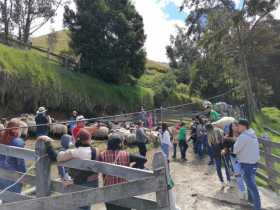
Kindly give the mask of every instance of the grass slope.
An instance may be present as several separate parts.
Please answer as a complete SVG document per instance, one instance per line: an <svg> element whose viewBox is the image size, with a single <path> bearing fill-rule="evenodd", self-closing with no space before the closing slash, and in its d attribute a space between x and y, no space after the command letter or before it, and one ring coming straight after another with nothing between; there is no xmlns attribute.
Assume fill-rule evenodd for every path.
<svg viewBox="0 0 280 210"><path fill-rule="evenodd" d="M168 65L169 64L157 62L151 60L147 60L145 73L142 76L137 83L139 87L143 87L147 89L153 90L154 95L156 90L160 82L160 78L161 78L166 74L170 72L170 69ZM183 87L182 89L182 84L177 86L179 87L170 94L168 98L161 104L165 106L187 103L195 101L196 103L200 99L190 98L189 95L189 87ZM54 47L54 52L58 54L64 53L68 51L71 51L69 47L70 38L69 37L69 31L65 30L60 31L56 32L57 42ZM48 34L43 36L37 37L32 39L33 45L45 48L49 47L48 46Z"/></svg>
<svg viewBox="0 0 280 210"><path fill-rule="evenodd" d="M274 107L266 107L262 109L260 113L256 116L255 121L252 126L256 131L258 136L263 136L266 132L272 140L272 141L279 142L280 144L280 136L278 136L264 129L264 127L269 127L273 129L273 130L280 131L280 123L279 125L280 119L280 110ZM267 183L263 180L258 177L257 178L258 185L265 187L269 187ZM273 148L271 152L275 155L280 156L280 149ZM274 166L276 170L280 172L280 164L275 163ZM267 176L267 173L259 168L259 172ZM261 162L265 163L265 161L263 157L261 157ZM277 180L279 184L280 182L280 178Z"/></svg>
<svg viewBox="0 0 280 210"><path fill-rule="evenodd" d="M1 90L0 92L1 106L9 110L17 111L34 109L40 104L44 104L50 108L56 110L63 110L68 111L74 108L88 112L102 112L104 107L117 112L121 110L131 111L137 109L140 104L144 103L148 106L153 106L153 92L147 88L136 86L133 87L124 85L117 86L105 83L101 81L76 72L68 71L57 64L48 60L43 56L35 52L19 50L2 45L0 45L0 63L1 73L0 84Z"/></svg>
<svg viewBox="0 0 280 210"><path fill-rule="evenodd" d="M264 127L268 127L274 130L279 131L280 131L280 110L274 107L266 107L262 109L260 113L256 116L255 121L253 124L253 129L254 127L257 132L258 136L260 136L264 134L264 133L268 133L268 135L274 140L272 141L276 141L280 143L280 136L278 136L264 129Z"/></svg>
<svg viewBox="0 0 280 210"><path fill-rule="evenodd" d="M61 30L63 31L59 31L55 32L57 40L56 44L54 46L54 53L59 54L69 51L70 48L69 47L70 38L67 31L65 30ZM44 35L42 36L36 37L32 39L32 45L39 47L46 48L47 50L48 46L48 35Z"/></svg>

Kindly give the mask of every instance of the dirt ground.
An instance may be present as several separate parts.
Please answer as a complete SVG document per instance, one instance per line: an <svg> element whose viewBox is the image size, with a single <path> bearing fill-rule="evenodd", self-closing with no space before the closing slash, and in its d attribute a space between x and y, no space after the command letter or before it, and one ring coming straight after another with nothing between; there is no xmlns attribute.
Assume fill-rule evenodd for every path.
<svg viewBox="0 0 280 210"><path fill-rule="evenodd" d="M187 155L188 162L183 162L176 160L172 160L170 164L171 173L176 185L174 189L177 199L177 203L181 210L248 210L253 209L245 201L241 202L237 196L237 192L235 188L222 188L217 177L214 167L209 167L207 164L208 160L207 157L203 160L198 160L193 153L191 148L189 148ZM264 210L280 210L280 198L276 194L265 189L260 189L263 207ZM160 149L151 149L148 153L148 161L147 167L151 169L151 163L153 158L153 154ZM97 204L99 205L94 205L92 209L97 210L105 210L104 204ZM97 142L96 145L101 149L105 149L106 145L104 142ZM52 177L53 179L57 178L56 166L54 166L52 171ZM35 141L28 141L26 145L30 148L34 148ZM154 200L155 196L151 194L144 197ZM55 144L59 145L58 140ZM132 151L136 151L135 147Z"/></svg>
<svg viewBox="0 0 280 210"><path fill-rule="evenodd" d="M170 166L172 176L176 184L174 190L176 194L178 206L183 210L251 210L251 208L246 201L241 202L237 195L237 192L235 188L222 188L217 177L216 172L214 167L208 167L207 163L208 161L207 157L201 161L196 158L192 152L190 147L187 155L188 161L186 162L176 161L172 160ZM265 189L260 189L263 207L264 210L280 210L280 198L276 194ZM105 210L104 205L100 204L93 207L94 210ZM150 161L152 160L152 155L159 150L154 150L149 152L148 156ZM147 195L148 199L154 199L154 195ZM149 168L151 163L147 163Z"/></svg>

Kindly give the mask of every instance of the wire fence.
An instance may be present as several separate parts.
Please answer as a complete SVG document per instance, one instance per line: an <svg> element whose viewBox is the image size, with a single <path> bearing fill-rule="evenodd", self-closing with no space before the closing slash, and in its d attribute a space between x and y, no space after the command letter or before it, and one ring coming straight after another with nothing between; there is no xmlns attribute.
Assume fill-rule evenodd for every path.
<svg viewBox="0 0 280 210"><path fill-rule="evenodd" d="M148 110L121 114L109 116L96 117L88 118L81 120L80 121L88 123L101 122L136 122L142 119L144 114L148 118L150 114L153 121L153 124L156 125L160 124L162 122L176 119L181 120L188 119L196 116L206 114L202 109L202 102L199 106L196 101L191 103L188 103L174 106L164 107ZM54 122L43 124L32 125L26 126L22 126L19 128L33 128L42 127L60 124L66 124L80 122L76 120L69 120L67 121ZM221 94L206 99L207 101L221 97L231 93L243 87L241 86L232 89ZM236 107L236 110L232 109L235 113L236 116L246 116L246 113L242 111L239 107ZM0 131L10 130L16 128L3 128L5 129L0 129ZM228 115L232 115L229 112Z"/></svg>

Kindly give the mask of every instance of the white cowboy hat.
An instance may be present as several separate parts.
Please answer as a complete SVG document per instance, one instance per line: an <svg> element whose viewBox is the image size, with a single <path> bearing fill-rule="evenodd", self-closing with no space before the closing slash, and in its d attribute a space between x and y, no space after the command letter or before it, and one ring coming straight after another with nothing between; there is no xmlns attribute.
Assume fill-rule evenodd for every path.
<svg viewBox="0 0 280 210"><path fill-rule="evenodd" d="M39 108L36 113L39 114L47 112L47 109L44 107L39 107Z"/></svg>
<svg viewBox="0 0 280 210"><path fill-rule="evenodd" d="M87 119L82 115L81 115L77 117L76 120L77 121L85 121Z"/></svg>

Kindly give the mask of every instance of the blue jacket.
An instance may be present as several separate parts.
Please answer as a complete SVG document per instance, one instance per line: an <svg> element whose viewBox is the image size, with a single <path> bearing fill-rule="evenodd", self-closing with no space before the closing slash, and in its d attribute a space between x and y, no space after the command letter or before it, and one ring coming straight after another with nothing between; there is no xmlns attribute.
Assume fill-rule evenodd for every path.
<svg viewBox="0 0 280 210"><path fill-rule="evenodd" d="M23 173L27 172L26 171L26 167L24 159L16 158L3 155L0 155L0 167L8 170L15 171ZM14 138L11 142L10 146L13 146L23 148L25 144L23 140L20 138ZM3 189L13 184L14 182L9 180L1 179L0 180L0 189ZM13 187L8 190L10 191L19 193L21 192L22 184L18 184Z"/></svg>
<svg viewBox="0 0 280 210"><path fill-rule="evenodd" d="M43 114L39 114L35 117L36 125L44 125L49 123L48 117ZM36 132L37 136L39 136L48 135L49 131L49 126L47 125L45 126L39 126L35 129L37 129Z"/></svg>

